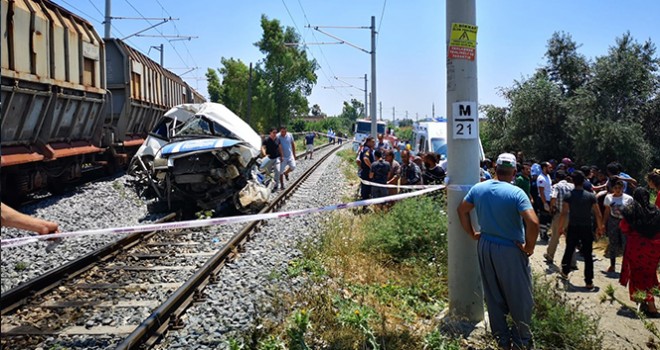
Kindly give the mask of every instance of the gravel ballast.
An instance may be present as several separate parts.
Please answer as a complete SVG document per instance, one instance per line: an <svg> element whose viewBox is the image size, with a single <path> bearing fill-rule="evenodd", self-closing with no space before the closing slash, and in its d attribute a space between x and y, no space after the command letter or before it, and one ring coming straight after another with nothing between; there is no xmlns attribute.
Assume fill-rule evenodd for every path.
<svg viewBox="0 0 660 350"><path fill-rule="evenodd" d="M158 216L149 215L145 202L138 197L130 186L131 177L127 175L86 184L80 187L74 192L64 195L52 196L33 204L18 208L22 212L35 217L57 222L62 232L113 227L129 226L151 221ZM1 288L2 293L24 282L63 264L102 247L123 237L123 235L68 238L55 243L39 242L18 247L2 249L1 270L2 283ZM27 231L2 227L1 234L2 239L21 237L31 234Z"/></svg>
<svg viewBox="0 0 660 350"><path fill-rule="evenodd" d="M259 305L255 301L278 297L272 295L272 288L256 288L262 284L261 279L274 271L284 271L289 260L301 254L295 248L299 239L318 230L327 214L282 220L275 220L265 225L238 260L221 271L221 285L230 279L233 286L241 286L255 293L255 299L251 296L237 296L247 300L236 303L236 312L228 311L231 315L226 321L217 315L211 320L200 319L208 327L221 326L230 321L228 330L244 330L252 324L260 307L267 307L268 302ZM61 231L130 226L154 220L160 217L148 214L146 203L137 196L131 187L131 176L121 176L84 185L75 192L64 196L53 196L34 204L19 208L20 212L58 222ZM124 236L67 238L56 244L41 242L14 248L2 249L2 293L15 286L116 240ZM344 184L338 168L340 159L333 156L323 164L318 172L297 191L282 210L288 210L319 206L339 202ZM75 324L88 326L135 324L147 314L145 308L110 314L104 311L88 309L81 310L82 316ZM79 347L98 349L114 348L121 339L113 336L103 336L96 339L80 336L34 338L35 346L45 348L54 346ZM188 239L207 243L197 251L206 251L216 249L242 228L242 224L197 229L181 233ZM139 273L128 276L131 283L161 283L184 282L186 277L178 273L164 273L141 278ZM290 175L291 181L313 164L312 161L298 160L298 168ZM25 231L2 228L2 239L28 235ZM59 296L53 295L54 299L67 300L78 294L65 289ZM219 301L209 297L210 302L203 307L207 312L215 313L216 305ZM158 293L146 296L150 300L164 300L168 293ZM330 148L315 152L315 160L327 152ZM182 262L172 259L167 265L177 265ZM141 248L131 253L150 253ZM110 300L112 293L105 296L97 299ZM124 262L118 261L112 264L121 266ZM264 239L261 245L251 246L260 241ZM256 255L256 259L244 259ZM202 259L195 264L201 266Z"/></svg>
<svg viewBox="0 0 660 350"><path fill-rule="evenodd" d="M226 347L228 340L259 326L259 320L264 317L273 317L274 306L282 296L277 291L287 293L298 287L295 280L291 281L272 277L285 275L287 267L290 261L303 255L298 248L299 243L321 232L326 226L331 217L327 212L305 216L270 221L265 224L253 240L247 243L245 252L240 255L239 259L229 264L220 272L218 284L208 285L204 291L208 301L191 306L183 317L186 327L179 331L170 331L156 348L161 349L221 349ZM324 170L301 186L280 211L284 211L323 206L338 203L350 190L341 170L341 159L333 154L321 167Z"/></svg>

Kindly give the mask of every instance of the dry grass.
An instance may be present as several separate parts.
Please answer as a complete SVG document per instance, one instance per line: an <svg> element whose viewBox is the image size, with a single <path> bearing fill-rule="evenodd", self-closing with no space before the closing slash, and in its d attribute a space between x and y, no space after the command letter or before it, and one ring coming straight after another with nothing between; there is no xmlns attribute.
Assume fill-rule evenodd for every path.
<svg viewBox="0 0 660 350"><path fill-rule="evenodd" d="M361 217L345 212L333 215L332 223L319 246L305 248L305 257L319 261L323 264L328 276L321 285L313 286L294 296L291 303L302 305L311 310L311 323L317 325L314 331L314 338L323 339L322 343L333 349L342 349L361 348L364 340L362 334L354 329L343 325L337 319L343 308L359 310L363 308L371 310L373 316L369 320L369 324L376 334L380 343L390 349L422 349L424 336L434 330L436 325L430 318L428 313L424 312L424 298L409 295L419 300L420 305L410 305L408 300L395 300L399 298L406 299L406 295L420 282L420 278L433 278L421 266L413 264L405 265L390 262L388 257L384 255L364 252L362 248L365 237ZM435 282L439 285L447 284L444 278L438 277ZM431 305L437 296L428 296L426 301Z"/></svg>

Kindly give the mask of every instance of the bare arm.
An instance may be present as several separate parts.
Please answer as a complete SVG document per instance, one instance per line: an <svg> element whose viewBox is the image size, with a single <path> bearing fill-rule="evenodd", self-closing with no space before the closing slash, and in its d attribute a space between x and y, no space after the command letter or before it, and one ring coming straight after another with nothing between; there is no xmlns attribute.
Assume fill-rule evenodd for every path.
<svg viewBox="0 0 660 350"><path fill-rule="evenodd" d="M611 214L611 210L610 206L605 206L604 213L602 217L603 226L606 227L609 218ZM600 211L599 209L599 213L600 215Z"/></svg>
<svg viewBox="0 0 660 350"><path fill-rule="evenodd" d="M638 183L634 178L630 177L628 178L617 175L614 177L619 180L627 182L633 186L633 188L637 187Z"/></svg>
<svg viewBox="0 0 660 350"><path fill-rule="evenodd" d="M0 213L0 224L3 226L32 231L41 234L46 234L56 232L58 231L58 224L53 222L48 221L32 217L19 212L8 206L2 203Z"/></svg>
<svg viewBox="0 0 660 350"><path fill-rule="evenodd" d="M526 225L525 239L525 243L523 247L523 251L529 255L533 254L536 242L539 232L539 220L533 209L528 209L520 213Z"/></svg>
<svg viewBox="0 0 660 350"><path fill-rule="evenodd" d="M564 229L565 225L564 224L566 221L568 216L570 204L566 202L565 201L562 205L562 209L559 220L559 230L560 235L565 234Z"/></svg>
<svg viewBox="0 0 660 350"><path fill-rule="evenodd" d="M295 159L296 151L295 143L292 138L291 144L292 146L293 156Z"/></svg>
<svg viewBox="0 0 660 350"><path fill-rule="evenodd" d="M597 234L599 237L602 236L605 230L604 222L601 213L598 203L594 203L592 207L592 210L596 218L598 228L597 229ZM610 207L606 207L606 211L608 211ZM608 215L609 217L609 212Z"/></svg>
<svg viewBox="0 0 660 350"><path fill-rule="evenodd" d="M465 232L469 234L472 239L477 240L480 238L480 234L474 231L470 218L470 211L475 207L474 204L468 202L463 200L459 206L457 210L460 222Z"/></svg>
<svg viewBox="0 0 660 350"><path fill-rule="evenodd" d="M261 150L262 156L265 157L267 155L266 150L266 146L264 145L262 145Z"/></svg>
<svg viewBox="0 0 660 350"><path fill-rule="evenodd" d="M281 143L280 143L278 147L279 151L279 154L280 160L281 160L285 159L283 157L284 152L283 154L283 149Z"/></svg>

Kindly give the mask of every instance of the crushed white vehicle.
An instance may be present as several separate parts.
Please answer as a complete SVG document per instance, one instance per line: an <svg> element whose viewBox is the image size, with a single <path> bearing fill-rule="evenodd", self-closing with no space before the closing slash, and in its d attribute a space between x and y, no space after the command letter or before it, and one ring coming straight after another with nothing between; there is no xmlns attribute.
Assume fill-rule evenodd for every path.
<svg viewBox="0 0 660 350"><path fill-rule="evenodd" d="M267 203L271 190L269 186L264 184L263 177L258 171L258 159L260 154L261 138L248 124L223 105L211 102L200 104L185 104L174 107L165 114L133 158L129 167L129 173L135 176L138 182L142 183L164 208L173 209L194 205L198 208L206 210L222 210L230 205L242 212L253 212L259 210Z"/></svg>

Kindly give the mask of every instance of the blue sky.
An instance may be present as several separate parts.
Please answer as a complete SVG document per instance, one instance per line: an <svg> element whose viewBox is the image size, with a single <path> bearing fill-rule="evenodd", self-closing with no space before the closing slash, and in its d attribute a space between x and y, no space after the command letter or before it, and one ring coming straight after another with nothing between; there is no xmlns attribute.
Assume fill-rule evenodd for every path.
<svg viewBox="0 0 660 350"><path fill-rule="evenodd" d="M143 34L187 35L200 37L189 41L168 41L162 38L136 37L129 39L129 43L145 53L154 45L165 44L165 66L180 74L195 66L200 68L183 76L189 83L207 96L204 74L208 67L219 68L221 57L233 57L247 63L260 61L264 57L253 44L261 38L260 15L279 19L283 25L296 27L306 43L335 41L304 26L370 26L370 16L376 16L376 25L379 30L377 50L377 97L382 103L383 117L390 120L395 106L397 118L405 117L407 111L410 118L431 116L433 103L437 116L446 116L445 97L445 1L419 0L331 0L221 0L112 0L112 15L119 17L174 17L180 20L166 23ZM555 31L567 31L582 47L578 50L590 59L605 54L616 38L628 31L639 41L650 39L657 45L660 40L660 0L555 0L551 1L529 0L477 0L478 44L477 48L479 104L503 105L504 101L498 94L498 88L508 86L515 80L532 74L535 69L545 63L544 55L547 41ZM308 45L310 57L316 58L322 68L317 72L318 82L309 98L310 105L319 104L324 112L333 115L340 113L343 101L353 98L364 101L364 93L356 88L340 88L346 84L333 77L363 77L365 73L370 74L370 56L346 45ZM104 0L54 0L59 4L88 19L103 36ZM364 49L370 50L370 30L340 29L323 29ZM114 20L113 37L124 37L150 26L145 20ZM348 83L363 89L363 79L343 79ZM160 53L152 49L148 55L158 62Z"/></svg>

